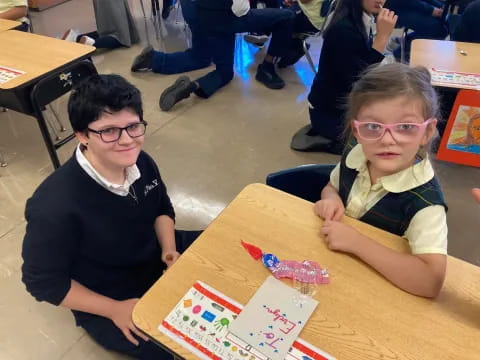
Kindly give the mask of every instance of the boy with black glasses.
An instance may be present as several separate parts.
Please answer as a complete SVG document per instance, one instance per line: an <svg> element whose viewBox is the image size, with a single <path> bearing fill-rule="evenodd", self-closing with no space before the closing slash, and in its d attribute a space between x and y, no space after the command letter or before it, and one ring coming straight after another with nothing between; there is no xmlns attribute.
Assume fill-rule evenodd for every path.
<svg viewBox="0 0 480 360"><path fill-rule="evenodd" d="M72 127L80 143L74 155L65 164L46 179L27 202L26 208L27 230L23 245L22 279L30 293L39 301L45 301L71 309L78 326L82 327L103 347L142 359L172 359L170 355L152 342L134 326L131 317L134 304L195 239L200 233L174 230L174 211L154 160L141 150L147 124L144 119L140 91L118 75L94 75L74 89L69 100L68 109Z"/></svg>

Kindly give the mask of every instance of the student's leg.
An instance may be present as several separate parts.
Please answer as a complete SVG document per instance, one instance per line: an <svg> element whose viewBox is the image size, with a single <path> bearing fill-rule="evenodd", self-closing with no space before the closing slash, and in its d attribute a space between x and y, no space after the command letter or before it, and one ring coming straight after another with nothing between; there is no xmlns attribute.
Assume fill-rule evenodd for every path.
<svg viewBox="0 0 480 360"><path fill-rule="evenodd" d="M278 61L278 66L281 68L289 66L295 64L305 53L303 46L303 40L297 38L293 38L290 43L290 47L286 55L285 54L279 62ZM297 3L290 8L295 11L294 33L300 34L301 33L315 33L319 31L310 21L306 15L302 12Z"/></svg>
<svg viewBox="0 0 480 360"><path fill-rule="evenodd" d="M183 99L188 98L193 91L198 97L207 98L214 94L219 89L232 80L233 76L234 47L235 45L235 34L221 34L217 33L211 35L208 39L208 49L212 57L212 61L216 64L216 69L202 77L192 81L186 76L182 76L177 79L174 84L169 87L162 92L159 103L160 107L163 111L168 111L177 103Z"/></svg>
<svg viewBox="0 0 480 360"><path fill-rule="evenodd" d="M295 16L294 12L288 9L251 9L245 16L233 18L230 25L230 30L235 33L248 32L270 32L272 35L270 43L263 63L258 66L256 76L256 80L262 83L269 88L274 89L281 89L285 86L285 82L280 78L276 72L273 62L275 58L283 56L287 54L292 36Z"/></svg>
<svg viewBox="0 0 480 360"><path fill-rule="evenodd" d="M215 70L195 80L199 86L195 93L198 97L207 98L214 94L219 89L229 83L233 78L234 74L233 70L234 60L235 34L213 34L209 39L210 48L213 62L216 66Z"/></svg>
<svg viewBox="0 0 480 360"><path fill-rule="evenodd" d="M110 320L106 318L98 316L92 316L90 319L81 324L81 325L85 330L95 341L108 350L117 352L131 356L137 359L146 360L156 360L158 359L173 360L173 356L168 352L156 344L152 341L145 341L134 334L131 334L139 341L139 346L136 346L128 341L116 325Z"/></svg>
<svg viewBox="0 0 480 360"><path fill-rule="evenodd" d="M112 49L118 48L123 46L115 37L109 36L101 36L94 40L95 41L93 45L97 48Z"/></svg>

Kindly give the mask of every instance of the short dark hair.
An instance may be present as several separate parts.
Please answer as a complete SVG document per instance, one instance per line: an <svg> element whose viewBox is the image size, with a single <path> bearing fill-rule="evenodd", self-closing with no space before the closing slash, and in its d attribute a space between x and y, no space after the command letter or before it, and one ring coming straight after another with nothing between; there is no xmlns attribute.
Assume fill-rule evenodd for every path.
<svg viewBox="0 0 480 360"><path fill-rule="evenodd" d="M104 75L97 74L89 77L80 83L73 89L68 102L68 111L69 117L72 127L75 132L80 132L84 131L88 128L89 124L97 120L105 110L116 112L127 108L131 110L139 116L140 120L143 120L143 111L140 91L133 85L119 75L112 74Z"/></svg>

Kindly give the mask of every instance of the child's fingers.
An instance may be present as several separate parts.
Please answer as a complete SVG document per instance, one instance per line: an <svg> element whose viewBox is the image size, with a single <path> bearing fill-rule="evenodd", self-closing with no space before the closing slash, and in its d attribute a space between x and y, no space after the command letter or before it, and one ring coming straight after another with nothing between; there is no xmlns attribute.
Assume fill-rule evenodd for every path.
<svg viewBox="0 0 480 360"><path fill-rule="evenodd" d="M329 206L330 207L326 207L324 213L324 219L327 220L332 220L332 217L333 219L335 209L333 207Z"/></svg>
<svg viewBox="0 0 480 360"><path fill-rule="evenodd" d="M338 207L336 210L332 220L339 221L341 220L344 214L344 210L343 207Z"/></svg>

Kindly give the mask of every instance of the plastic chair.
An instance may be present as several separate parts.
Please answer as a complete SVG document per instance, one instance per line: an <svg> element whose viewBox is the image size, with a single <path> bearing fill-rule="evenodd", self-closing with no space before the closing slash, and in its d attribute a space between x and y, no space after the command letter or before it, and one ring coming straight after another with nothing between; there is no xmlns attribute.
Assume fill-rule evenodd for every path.
<svg viewBox="0 0 480 360"><path fill-rule="evenodd" d="M73 86L89 76L97 73L95 66L88 60L84 60L69 65L63 68L61 74L56 73L46 77L41 80L34 86L30 96L35 118L36 118L54 168L58 168L60 165L56 150L75 137L73 133L65 138L55 143L51 139L48 127L48 123L43 114L45 107L71 90Z"/></svg>
<svg viewBox="0 0 480 360"><path fill-rule="evenodd" d="M334 164L311 164L283 170L269 174L266 179L266 184L275 188L291 194L311 202L315 202L319 200L322 189L327 185L330 180L330 174L335 166Z"/></svg>

